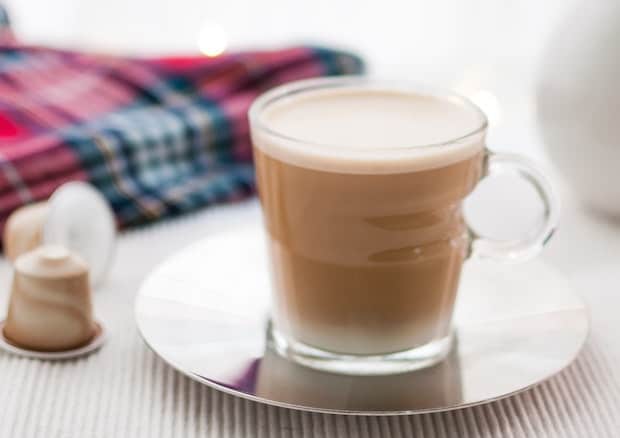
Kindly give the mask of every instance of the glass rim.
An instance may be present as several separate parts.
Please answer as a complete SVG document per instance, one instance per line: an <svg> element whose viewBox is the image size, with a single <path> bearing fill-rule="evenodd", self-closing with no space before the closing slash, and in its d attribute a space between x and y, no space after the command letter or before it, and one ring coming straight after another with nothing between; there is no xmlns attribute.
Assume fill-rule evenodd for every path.
<svg viewBox="0 0 620 438"><path fill-rule="evenodd" d="M409 80L394 80L375 78L362 75L343 75L299 80L286 83L272 88L258 96L251 104L248 113L251 129L257 129L269 135L282 140L299 144L316 146L322 148L345 148L344 145L317 142L312 140L292 136L278 131L269 126L261 116L268 107L290 96L321 90L332 89L343 89L364 86L377 89L400 91L418 92L427 96L432 96L453 101L475 112L480 117L480 124L474 129L462 135L439 142L434 143L414 144L392 147L364 148L365 152L379 151L401 151L410 149L435 148L461 143L486 131L489 125L487 116L474 102L457 92Z"/></svg>

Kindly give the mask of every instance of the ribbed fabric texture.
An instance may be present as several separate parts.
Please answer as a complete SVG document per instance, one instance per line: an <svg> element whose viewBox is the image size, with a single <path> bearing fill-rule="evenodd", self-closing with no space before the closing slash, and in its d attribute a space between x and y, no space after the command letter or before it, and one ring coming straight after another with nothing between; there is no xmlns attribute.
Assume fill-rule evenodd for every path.
<svg viewBox="0 0 620 438"><path fill-rule="evenodd" d="M620 297L604 297L593 292L589 297L592 313L593 331L584 351L575 363L555 378L517 396L477 407L436 414L395 417L353 417L307 413L267 406L230 396L203 386L177 373L151 352L138 336L133 317L133 301L141 280L153 266L168 255L223 223L229 226L247 219L239 210L256 208L253 204L229 207L193 215L173 223L133 232L122 237L112 274L104 289L96 293L96 312L108 328L110 336L107 344L97 354L67 362L45 362L20 358L0 353L0 437L106 437L156 438L163 437L305 437L394 437L507 437L620 437L620 375L617 365L620 358L620 344L614 342L614 323ZM3 262L0 273L1 284L8 285L10 274L8 266ZM0 294L0 302L6 302L6 285Z"/></svg>

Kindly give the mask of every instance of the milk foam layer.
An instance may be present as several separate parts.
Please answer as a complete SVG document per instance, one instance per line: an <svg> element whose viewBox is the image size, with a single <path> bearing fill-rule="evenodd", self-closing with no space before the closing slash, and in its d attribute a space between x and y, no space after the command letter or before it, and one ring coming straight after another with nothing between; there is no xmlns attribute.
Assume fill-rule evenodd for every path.
<svg viewBox="0 0 620 438"><path fill-rule="evenodd" d="M299 166L321 170L348 173L396 173L440 167L469 158L484 148L485 120L484 115L471 105L456 98L444 97L360 86L353 86L345 89L315 90L281 98L269 104L258 117L260 124L268 129L253 129L253 139L256 147L275 158Z"/></svg>

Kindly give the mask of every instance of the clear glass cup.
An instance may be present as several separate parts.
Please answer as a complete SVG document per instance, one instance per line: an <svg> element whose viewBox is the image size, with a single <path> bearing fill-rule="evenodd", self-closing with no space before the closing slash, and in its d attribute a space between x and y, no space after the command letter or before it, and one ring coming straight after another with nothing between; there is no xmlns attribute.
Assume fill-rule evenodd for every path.
<svg viewBox="0 0 620 438"><path fill-rule="evenodd" d="M262 95L254 102L249 113L259 194L263 211L271 262L273 293L272 321L268 331L269 345L282 356L306 366L337 373L366 375L404 372L436 364L448 354L453 344L452 317L462 265L468 257L477 256L511 262L523 261L537 254L553 233L558 218L558 205L548 180L524 157L493 153L486 148L485 139L488 123L485 114L470 101L458 95L414 84L379 81L363 77L338 77L299 81L278 87ZM407 145L377 149L297 138L275 129L267 115L272 107L300 98L333 91L409 93L445 100L465 111L476 120L476 128L437 144ZM499 241L477 235L467 226L461 204L482 178L506 172L516 174L534 186L545 207L541 225L522 240ZM419 166L420 154L435 157L433 166ZM332 166L342 154L352 166L343 168L343 160Z"/></svg>

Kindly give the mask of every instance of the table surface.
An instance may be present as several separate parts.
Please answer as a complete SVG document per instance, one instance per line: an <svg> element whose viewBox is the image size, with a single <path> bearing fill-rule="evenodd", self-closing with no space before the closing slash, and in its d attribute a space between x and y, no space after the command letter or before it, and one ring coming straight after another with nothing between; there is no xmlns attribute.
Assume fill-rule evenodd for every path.
<svg viewBox="0 0 620 438"><path fill-rule="evenodd" d="M255 200L205 210L176 220L121 234L116 259L107 283L95 295L96 312L109 329L109 341L96 355L64 363L29 360L0 353L0 437L48 436L53 437L135 437L198 436L401 437L418 436L441 437L553 437L616 436L620 426L620 344L617 340L620 300L620 222L595 216L582 208L545 154L537 132L533 113L532 88L536 69L533 55L559 10L560 1L553 1L537 15L538 1L501 9L498 2L478 0L467 3L476 18L458 20L467 12L458 2L445 0L425 11L419 4L405 14L381 15L370 5L359 8L358 43L376 71L384 75L413 77L454 87L481 99L480 103L496 115L489 141L491 148L522 153L533 158L553 176L564 204L560 228L540 257L565 274L577 292L590 306L592 325L591 336L578 360L555 378L517 396L483 406L444 413L399 417L348 417L307 413L265 406L211 390L175 372L148 349L138 335L133 318L133 302L142 279L165 257L201 237L242 222L258 208ZM18 29L28 41L149 52L156 46L170 51L191 48L195 33L182 30L197 25L207 16L208 2L184 0L185 12L179 12L173 1L159 1L156 8L143 1L126 3L119 0L105 2L62 0L52 7L42 0L9 1ZM343 40L346 45L356 46L356 40L339 25L357 3L348 1L332 10L325 1L314 2L320 13L309 14L307 5L296 10L283 1L271 0L263 4L281 10L279 16L308 16L295 32L270 14L264 31L248 25L248 16L260 12L249 2L221 2L217 9L221 23L230 23L239 46L254 41L266 44L292 37L305 38L311 30L324 25L329 41ZM484 184L468 209L476 224L497 236L523 229L539 212L528 191L510 180ZM429 34L437 39L431 49L421 42L425 32L412 30L414 38L403 38L401 31L423 24L420 13L444 24ZM388 34L370 38L360 31L372 25L372 21L403 15ZM485 50L488 33L502 26L486 23L491 13L511 26L501 42L491 41ZM10 268L4 260L0 264L0 312L4 312L11 275ZM465 52L451 48L450 42L461 33L478 25ZM247 10L237 22L231 11L242 4ZM521 42L514 32L528 20L530 28L518 33ZM524 206L517 211L509 208L515 198ZM164 33L153 24L165 20ZM440 20L446 15L452 18L446 24ZM136 32L150 38L133 38ZM507 50L492 49L501 44Z"/></svg>
<svg viewBox="0 0 620 438"><path fill-rule="evenodd" d="M125 233L120 238L117 257L108 281L95 295L96 312L109 329L109 341L99 352L85 358L64 363L29 360L0 353L0 436L15 437L45 436L72 437L129 436L133 437L204 436L322 437L385 436L391 437L424 436L510 437L543 436L556 437L615 436L620 427L620 373L616 365L620 359L620 346L617 341L618 319L620 232L618 226L590 216L567 202L561 228L554 240L544 251L543 258L564 272L592 310L592 332L583 352L573 365L549 381L519 395L491 404L447 413L400 417L348 417L307 413L261 405L212 390L175 372L146 347L137 333L133 317L133 302L141 280L162 259L200 237L242 223L258 207L255 200L235 205L214 208L170 222ZM9 285L10 268L3 262L0 267L1 284ZM6 285L0 300L6 301Z"/></svg>

